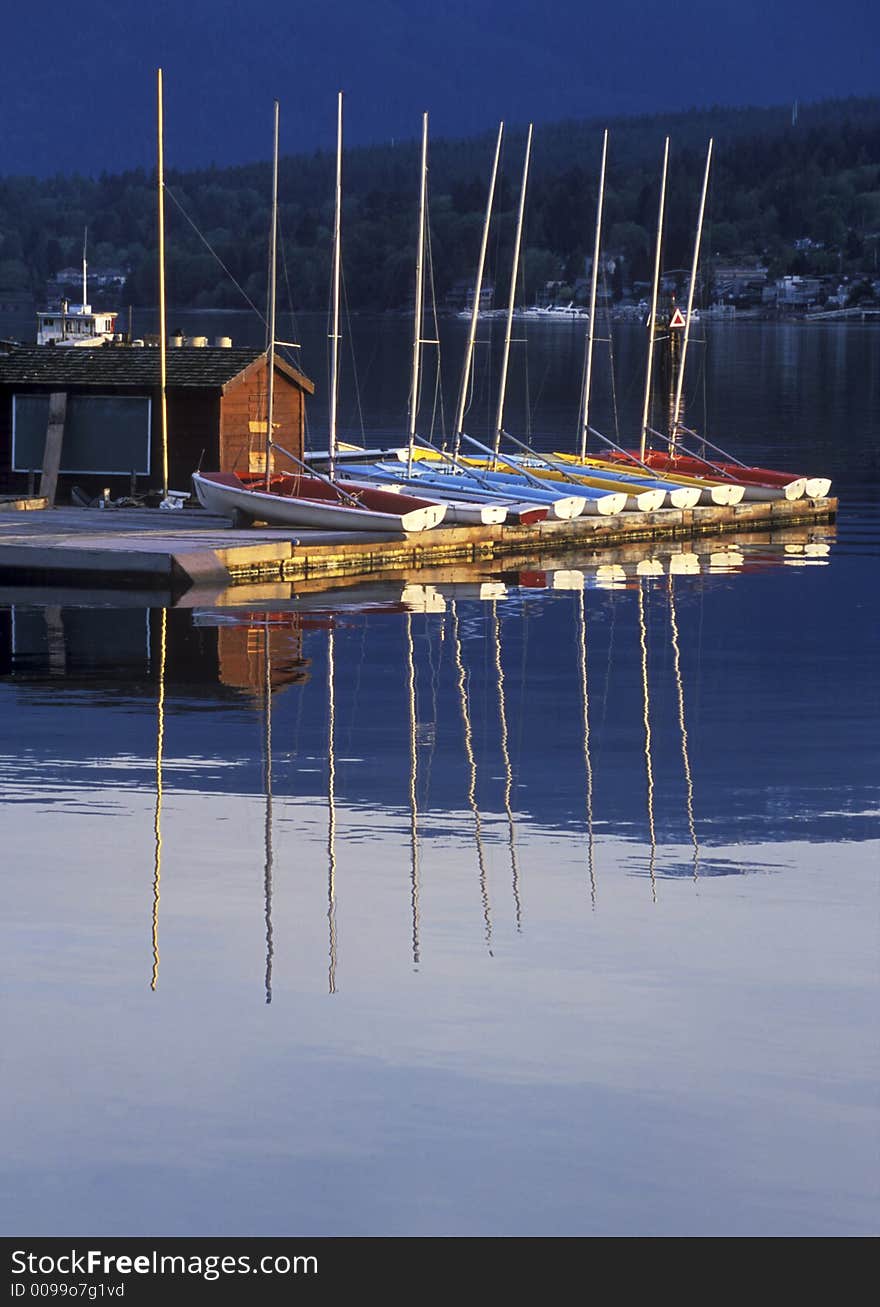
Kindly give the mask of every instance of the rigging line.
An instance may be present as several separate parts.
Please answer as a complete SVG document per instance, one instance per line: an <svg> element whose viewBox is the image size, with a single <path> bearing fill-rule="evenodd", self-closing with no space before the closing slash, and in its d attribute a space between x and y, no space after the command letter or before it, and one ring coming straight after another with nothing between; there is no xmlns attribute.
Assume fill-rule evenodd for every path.
<svg viewBox="0 0 880 1307"><path fill-rule="evenodd" d="M347 288L344 265L341 270L342 292L350 354L355 393L357 411L362 442L366 445L365 426L361 397L361 393L355 354L350 309L347 294Z"/></svg>
<svg viewBox="0 0 880 1307"><path fill-rule="evenodd" d="M617 395L612 323L606 307L609 354L609 371L615 438L616 442L620 443L620 433L619 412ZM608 302L607 269L603 269L603 287L605 294L606 306Z"/></svg>
<svg viewBox="0 0 880 1307"><path fill-rule="evenodd" d="M542 376L533 402L528 405L526 413L526 433L527 437L531 435L533 420L537 412L549 374L552 363L552 357L547 358ZM526 390L528 395L528 357L526 352L526 363L524 368L526 379Z"/></svg>
<svg viewBox="0 0 880 1307"><path fill-rule="evenodd" d="M425 238L426 258L431 306L431 312L434 331L432 344L436 345L435 366L435 404L436 402L436 390L440 383L441 371L440 342L436 300L436 296L432 250L432 241L427 199L426 202L426 227ZM432 412L431 435L431 442L433 442L435 407ZM424 365L420 377L420 401L421 399L421 385L424 379Z"/></svg>
<svg viewBox="0 0 880 1307"><path fill-rule="evenodd" d="M331 621L327 636L328 731L328 761L327 782L328 816L327 850L328 856L328 910L329 948L328 983L330 995L336 993L337 945L336 910L336 855L335 848L336 826L335 797L335 675L334 642L335 631Z"/></svg>
<svg viewBox="0 0 880 1307"><path fill-rule="evenodd" d="M271 705L272 688L271 683L271 657L268 615L263 624L264 682L264 764L265 810L264 838L265 846L264 888L265 904L266 948L265 985L266 1005L272 1002L272 966L273 952L272 901L274 853L272 840L273 826Z"/></svg>
<svg viewBox="0 0 880 1307"><path fill-rule="evenodd" d="M199 238L235 286L245 300L258 316L265 326L268 326L266 315L257 307L208 241L166 184L164 190L193 229Z"/></svg>
<svg viewBox="0 0 880 1307"><path fill-rule="evenodd" d="M643 700L643 719L645 731L645 744L644 748L646 768L647 790L647 806L650 841L649 873L652 886L652 897L655 904L657 899L656 890L655 862L656 856L656 840L654 814L654 780L651 747L652 738L651 734L650 715L647 638L644 599L644 583L639 579L638 586L638 608L641 648L641 661Z"/></svg>
<svg viewBox="0 0 880 1307"><path fill-rule="evenodd" d="M287 291L288 303L288 312L290 319L292 337L296 338L301 336L295 310L287 263L286 254L281 225L281 212L279 208L277 220L278 232L278 245L280 250L284 280ZM292 359L290 355L292 350L302 351L300 345L285 344L283 345L276 341L276 346L297 368L302 365L301 352Z"/></svg>
<svg viewBox="0 0 880 1307"><path fill-rule="evenodd" d="M668 578L668 592L671 634L674 664L674 672L677 689L682 754L686 784L686 802L690 835L694 849L693 864L693 877L696 882L699 874L698 866L700 849L696 831L694 809L694 790L688 750L688 738L685 717L684 691L680 663L679 637L674 596L673 578L671 572Z"/></svg>
<svg viewBox="0 0 880 1307"><path fill-rule="evenodd" d="M500 744L505 777L504 794L504 805L508 823L508 844L510 856L516 927L517 932L521 932L522 922L522 911L519 887L519 875L515 839L515 825L511 802L513 783L513 776L509 750L509 738L506 709L504 678L501 643L501 622L497 608L497 600L492 599L495 663L500 729Z"/></svg>
<svg viewBox="0 0 880 1307"><path fill-rule="evenodd" d="M412 612L408 609L406 627L408 675L409 735L410 767L409 781L411 874L412 952L414 966L418 966L420 959L419 928L419 845L417 783L418 779L417 726L417 702L413 636L412 629Z"/></svg>
<svg viewBox="0 0 880 1307"><path fill-rule="evenodd" d="M482 900L486 943L491 946L492 929L490 905L482 837L482 821L476 801L477 766L472 743L472 730L468 702L468 695L456 603L454 598L451 602L455 662L458 674L458 692L464 732L464 742L469 771L468 800L474 819L474 832L478 863L480 891Z"/></svg>
<svg viewBox="0 0 880 1307"><path fill-rule="evenodd" d="M704 348L701 359L702 366L701 368L703 409L703 420L702 429L704 441L710 434L709 412L708 361L710 333L704 326L704 333L703 340ZM702 451L705 456L705 443Z"/></svg>
<svg viewBox="0 0 880 1307"><path fill-rule="evenodd" d="M154 832L154 864L152 922L152 957L153 961L150 988L156 992L160 959L158 941L162 840L161 820L163 797L163 775L165 720L165 676L167 649L167 610L163 606L161 613L159 666L157 701L157 732L156 755L156 791L153 828Z"/></svg>
<svg viewBox="0 0 880 1307"><path fill-rule="evenodd" d="M587 639L585 597L585 591L583 585L579 592L578 619L578 656L583 726L583 747L585 767L585 796L586 800L588 867L590 882L591 903L594 910L596 906L596 891L594 825L593 820L593 774L590 749L589 703L587 669Z"/></svg>
<svg viewBox="0 0 880 1307"><path fill-rule="evenodd" d="M529 345L528 324L527 319L522 319L522 336L519 343L523 343L523 377L525 421L525 436L527 445L531 443L532 429L532 407L530 399ZM526 289L524 259L520 268L520 290L522 302L524 305L526 301L525 287ZM534 405L537 405L537 397Z"/></svg>

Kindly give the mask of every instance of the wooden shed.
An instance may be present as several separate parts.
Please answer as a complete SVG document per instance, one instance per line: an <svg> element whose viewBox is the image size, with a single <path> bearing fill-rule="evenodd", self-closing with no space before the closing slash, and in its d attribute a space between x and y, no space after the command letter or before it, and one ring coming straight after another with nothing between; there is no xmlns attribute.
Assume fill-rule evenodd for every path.
<svg viewBox="0 0 880 1307"><path fill-rule="evenodd" d="M51 404L54 422L63 422L58 497L65 499L74 483L95 497L107 486L113 497L162 488L162 461L160 357L158 349L117 345L88 348L16 346L0 354L0 489L11 492L39 489ZM189 491L191 474L199 465L209 470L258 471L264 468L268 369L267 354L253 349L181 347L167 351L166 388L170 488ZM298 458L303 454L306 395L314 394L314 383L276 355L273 409L274 440ZM295 468L293 461L276 452L274 466Z"/></svg>

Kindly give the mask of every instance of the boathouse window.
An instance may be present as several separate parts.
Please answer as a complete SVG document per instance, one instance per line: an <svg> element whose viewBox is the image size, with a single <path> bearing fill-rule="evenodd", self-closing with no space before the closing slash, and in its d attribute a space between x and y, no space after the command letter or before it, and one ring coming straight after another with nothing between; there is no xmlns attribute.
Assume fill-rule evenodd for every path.
<svg viewBox="0 0 880 1307"><path fill-rule="evenodd" d="M133 471L140 475L150 475L151 400L147 397L83 395L68 396L60 469L61 473L93 473L127 475ZM49 412L49 394L15 394L13 398L13 431L12 466L14 471L24 472L42 468Z"/></svg>

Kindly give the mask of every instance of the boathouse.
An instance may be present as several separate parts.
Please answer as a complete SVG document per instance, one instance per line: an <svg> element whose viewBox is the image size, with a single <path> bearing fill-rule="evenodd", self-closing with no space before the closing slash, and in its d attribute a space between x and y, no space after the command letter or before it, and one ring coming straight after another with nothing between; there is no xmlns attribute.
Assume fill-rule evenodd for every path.
<svg viewBox="0 0 880 1307"><path fill-rule="evenodd" d="M59 501L67 499L74 484L93 497L108 487L112 498L163 488L160 357L158 348L108 345L89 349L27 346L0 347L0 490L11 492L39 489L46 464L50 409L57 442L60 427ZM166 397L170 488L189 492L191 473L198 467L227 471L263 471L265 455L268 366L267 354L253 349L187 346L167 350ZM274 358L273 432L276 443L298 458L303 452L306 395L314 394L313 382L279 357ZM295 463L276 452L274 466L294 469Z"/></svg>

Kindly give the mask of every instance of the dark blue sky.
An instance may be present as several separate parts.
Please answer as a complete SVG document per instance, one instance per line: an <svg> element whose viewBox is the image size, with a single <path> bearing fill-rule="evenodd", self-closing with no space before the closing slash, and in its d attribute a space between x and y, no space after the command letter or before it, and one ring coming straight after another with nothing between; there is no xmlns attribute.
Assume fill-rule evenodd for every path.
<svg viewBox="0 0 880 1307"><path fill-rule="evenodd" d="M743 0L728 4L718 0L617 0L600 6L572 0L346 0L315 7L271 0L252 7L237 0L90 0L87 5L43 0L39 4L3 6L0 78L0 174L115 171L155 160L155 68L165 67L168 164L181 167L250 161L270 154L271 99L282 101L282 151L331 146L335 129L335 92L346 91L346 141L351 144L415 137L423 108L430 111L432 136L470 135L498 124L636 113L719 104L769 104L878 93L879 6L875 0Z"/></svg>

